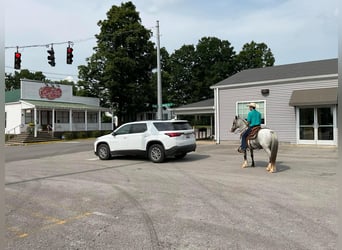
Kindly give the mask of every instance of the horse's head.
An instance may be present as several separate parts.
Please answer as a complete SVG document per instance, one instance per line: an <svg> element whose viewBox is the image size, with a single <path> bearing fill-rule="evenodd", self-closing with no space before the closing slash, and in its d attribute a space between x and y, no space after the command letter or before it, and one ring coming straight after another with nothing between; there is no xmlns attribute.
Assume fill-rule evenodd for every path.
<svg viewBox="0 0 342 250"><path fill-rule="evenodd" d="M235 117L232 124L231 130L230 130L232 133L240 131L244 129L247 125L245 121L241 118L239 116L235 116Z"/></svg>

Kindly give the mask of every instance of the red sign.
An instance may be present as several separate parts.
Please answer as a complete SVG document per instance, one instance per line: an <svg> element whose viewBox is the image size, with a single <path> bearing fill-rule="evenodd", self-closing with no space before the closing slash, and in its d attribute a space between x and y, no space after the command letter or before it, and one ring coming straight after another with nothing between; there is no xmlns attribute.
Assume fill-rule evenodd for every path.
<svg viewBox="0 0 342 250"><path fill-rule="evenodd" d="M58 87L52 86L44 86L39 89L39 94L41 98L47 98L49 100L54 100L52 99L60 98L62 95L62 90Z"/></svg>

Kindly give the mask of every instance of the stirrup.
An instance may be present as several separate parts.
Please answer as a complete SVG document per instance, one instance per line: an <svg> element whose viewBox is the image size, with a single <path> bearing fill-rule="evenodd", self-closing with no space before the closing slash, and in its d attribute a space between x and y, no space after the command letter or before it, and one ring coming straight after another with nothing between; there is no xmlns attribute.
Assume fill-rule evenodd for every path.
<svg viewBox="0 0 342 250"><path fill-rule="evenodd" d="M247 150L243 150L240 146L237 151L240 153L245 153L246 151Z"/></svg>

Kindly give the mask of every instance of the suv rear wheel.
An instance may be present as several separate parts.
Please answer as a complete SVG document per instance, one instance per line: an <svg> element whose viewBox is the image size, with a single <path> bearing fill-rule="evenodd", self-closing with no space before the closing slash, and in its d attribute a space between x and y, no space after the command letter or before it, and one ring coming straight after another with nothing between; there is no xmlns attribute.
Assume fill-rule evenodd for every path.
<svg viewBox="0 0 342 250"><path fill-rule="evenodd" d="M100 144L97 149L97 153L99 158L102 160L108 160L110 157L110 152L109 148L107 144Z"/></svg>
<svg viewBox="0 0 342 250"><path fill-rule="evenodd" d="M165 158L165 154L163 146L159 144L154 144L150 146L148 152L148 156L151 161L155 163L159 163L163 162Z"/></svg>

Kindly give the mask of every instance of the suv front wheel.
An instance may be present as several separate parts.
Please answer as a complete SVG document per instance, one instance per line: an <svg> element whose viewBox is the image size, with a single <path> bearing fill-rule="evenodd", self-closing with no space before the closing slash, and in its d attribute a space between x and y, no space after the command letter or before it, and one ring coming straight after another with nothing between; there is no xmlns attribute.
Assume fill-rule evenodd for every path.
<svg viewBox="0 0 342 250"><path fill-rule="evenodd" d="M159 144L154 144L150 146L148 152L148 156L151 161L155 163L159 163L163 162L165 158L165 154L163 146Z"/></svg>
<svg viewBox="0 0 342 250"><path fill-rule="evenodd" d="M97 151L98 157L102 160L106 160L110 159L110 152L109 148L107 144L101 144L97 147Z"/></svg>

